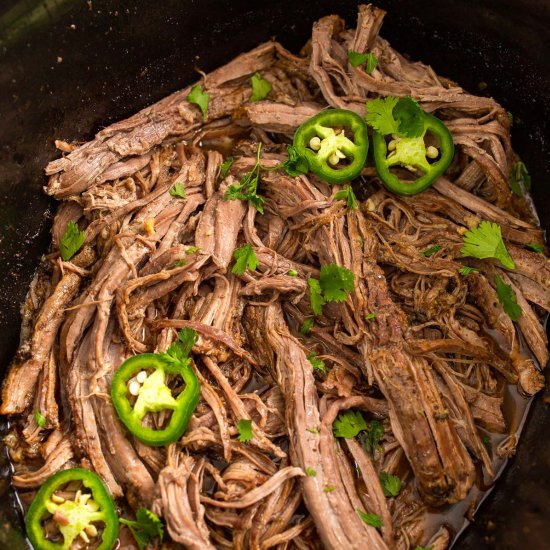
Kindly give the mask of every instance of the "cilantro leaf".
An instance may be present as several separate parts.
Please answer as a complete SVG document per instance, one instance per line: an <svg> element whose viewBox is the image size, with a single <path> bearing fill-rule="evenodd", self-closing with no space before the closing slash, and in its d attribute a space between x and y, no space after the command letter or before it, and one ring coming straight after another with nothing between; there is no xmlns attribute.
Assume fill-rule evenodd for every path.
<svg viewBox="0 0 550 550"><path fill-rule="evenodd" d="M526 247L538 253L543 253L545 249L544 246L537 243L529 243L531 244L527 244Z"/></svg>
<svg viewBox="0 0 550 550"><path fill-rule="evenodd" d="M367 434L364 445L366 450L372 455L374 455L374 452L380 448L380 440L384 434L384 428L381 422L377 420L372 420L367 428Z"/></svg>
<svg viewBox="0 0 550 550"><path fill-rule="evenodd" d="M376 316L377 315L376 312L372 312L370 313L369 313L364 316L364 320L367 321L374 319Z"/></svg>
<svg viewBox="0 0 550 550"><path fill-rule="evenodd" d="M306 470L306 474L311 477L315 477L317 475L316 470L310 467L307 467Z"/></svg>
<svg viewBox="0 0 550 550"><path fill-rule="evenodd" d="M314 318L307 318L309 319L305 319L301 326L299 330L301 334L305 336L306 335L310 332L314 324Z"/></svg>
<svg viewBox="0 0 550 550"><path fill-rule="evenodd" d="M424 130L424 121L425 113L416 101L412 97L398 98L390 96L383 98L379 98L366 102L367 113L365 118L368 124L375 130L382 135L396 134L400 136L412 138L421 136Z"/></svg>
<svg viewBox="0 0 550 550"><path fill-rule="evenodd" d="M175 262L177 263L173 264L177 267L181 267L185 265L186 265L186 261L182 259L179 260Z"/></svg>
<svg viewBox="0 0 550 550"><path fill-rule="evenodd" d="M271 84L267 80L263 79L261 75L257 71L251 78L252 93L249 99L250 102L258 101L263 99L269 94L272 89Z"/></svg>
<svg viewBox="0 0 550 550"><path fill-rule="evenodd" d="M422 546L417 546L413 549L416 550L432 550L432 547L430 546L426 547Z"/></svg>
<svg viewBox="0 0 550 550"><path fill-rule="evenodd" d="M467 266L462 266L458 271L461 275L466 276L474 272L478 272L480 270L479 269Z"/></svg>
<svg viewBox="0 0 550 550"><path fill-rule="evenodd" d="M242 246L234 250L233 257L235 260L235 264L231 270L233 274L242 275L247 269L254 271L260 263L252 247L248 242Z"/></svg>
<svg viewBox="0 0 550 550"><path fill-rule="evenodd" d="M347 411L347 412L339 414L333 424L333 429L335 437L341 437L351 439L357 436L361 430L367 430L367 425L363 417L360 412Z"/></svg>
<svg viewBox="0 0 550 550"><path fill-rule="evenodd" d="M478 227L467 231L464 236L464 245L461 249L462 256L473 257L481 259L494 258L498 260L506 267L510 269L515 269L515 264L508 251L502 239L501 227L498 224L483 220Z"/></svg>
<svg viewBox="0 0 550 550"><path fill-rule="evenodd" d="M337 488L333 486L330 486L330 485L323 488L323 492L328 493L333 491Z"/></svg>
<svg viewBox="0 0 550 550"><path fill-rule="evenodd" d="M398 98L391 96L383 98L378 98L373 100L369 100L366 105L367 111L365 118L366 122L375 130L383 136L390 134L397 134L399 131L399 124L393 115L393 109L397 104Z"/></svg>
<svg viewBox="0 0 550 550"><path fill-rule="evenodd" d="M234 157L229 157L225 159L221 165L220 170L220 176L223 180L226 177L231 167L235 161Z"/></svg>
<svg viewBox="0 0 550 550"><path fill-rule="evenodd" d="M239 435L238 438L240 442L249 442L253 438L252 421L248 419L241 419L238 423L237 427Z"/></svg>
<svg viewBox="0 0 550 550"><path fill-rule="evenodd" d="M45 428L46 424L46 419L39 409L35 409L34 414L34 418L36 423L38 427L43 428Z"/></svg>
<svg viewBox="0 0 550 550"><path fill-rule="evenodd" d="M284 170L289 176L294 177L307 173L309 170L309 164L306 158L300 155L297 149L292 144L287 146L288 159L281 164L280 168Z"/></svg>
<svg viewBox="0 0 550 550"><path fill-rule="evenodd" d="M77 225L71 220L67 225L66 230L61 240L59 245L61 256L64 261L69 261L81 247L85 239L85 232L79 230Z"/></svg>
<svg viewBox="0 0 550 550"><path fill-rule="evenodd" d="M494 279L496 286L496 290L499 302L512 321L516 321L522 316L522 309L517 303L516 295L511 285L505 283L499 275L495 275Z"/></svg>
<svg viewBox="0 0 550 550"><path fill-rule="evenodd" d="M311 306L313 313L317 316L322 315L322 308L326 302L323 296L322 291L319 280L312 278L308 278L307 282L309 287L310 301Z"/></svg>
<svg viewBox="0 0 550 550"><path fill-rule="evenodd" d="M313 370L317 370L323 373L323 375L326 375L327 373L324 361L317 359L316 354L315 352L310 352L307 357L308 361L312 364Z"/></svg>
<svg viewBox="0 0 550 550"><path fill-rule="evenodd" d="M357 67L367 62L368 57L368 53L362 53L351 50L348 50L347 55L348 60L350 64L354 67Z"/></svg>
<svg viewBox="0 0 550 550"><path fill-rule="evenodd" d="M426 257L430 257L442 248L442 246L438 244L435 245L422 252L422 254Z"/></svg>
<svg viewBox="0 0 550 550"><path fill-rule="evenodd" d="M368 74L371 74L378 64L378 60L376 56L371 52L360 53L352 50L349 50L347 54L348 59L351 65L355 67L366 64L366 68L365 69Z"/></svg>
<svg viewBox="0 0 550 550"><path fill-rule="evenodd" d="M351 186L347 185L341 190L334 194L334 200L345 200L347 208L352 209L357 209L358 205L356 197Z"/></svg>
<svg viewBox="0 0 550 550"><path fill-rule="evenodd" d="M182 351L185 356L188 356L192 349L198 338L198 335L196 331L188 327L184 327L178 334L178 342L182 348Z"/></svg>
<svg viewBox="0 0 550 550"><path fill-rule="evenodd" d="M260 161L262 143L261 142L258 146L256 162L252 170L244 175L238 185L230 185L226 190L224 198L227 200L247 200L263 215L263 205L266 199L257 194L257 187L259 182L260 170L262 169Z"/></svg>
<svg viewBox="0 0 550 550"><path fill-rule="evenodd" d="M130 528L131 532L139 547L142 550L149 544L149 542L158 537L161 543L164 535L164 530L163 525L159 517L147 508L140 508L136 514L136 520L130 520L123 518L119 519L120 523L126 525Z"/></svg>
<svg viewBox="0 0 550 550"><path fill-rule="evenodd" d="M399 122L399 134L408 137L418 137L424 132L424 121L425 113L419 105L417 101L410 97L406 97L400 99L393 109L393 115Z"/></svg>
<svg viewBox="0 0 550 550"><path fill-rule="evenodd" d="M402 480L397 476L393 475L383 471L380 474L380 479L384 494L387 497L394 497L398 496L401 490Z"/></svg>
<svg viewBox="0 0 550 550"><path fill-rule="evenodd" d="M198 338L198 334L192 329L186 327L178 333L178 339L168 348L166 352L158 354L161 356L167 361L174 363L175 362L181 364L189 364L190 361L188 356L193 346Z"/></svg>
<svg viewBox="0 0 550 550"><path fill-rule="evenodd" d="M518 161L514 166L511 171L510 176L508 181L511 189L513 193L520 197L524 196L524 192L525 190L529 191L531 188L531 177L529 174L525 165L522 161Z"/></svg>
<svg viewBox="0 0 550 550"><path fill-rule="evenodd" d="M331 301L340 302L345 301L348 293L354 290L354 274L349 270L336 264L328 264L321 267L319 282L323 292L323 297L325 301Z"/></svg>
<svg viewBox="0 0 550 550"><path fill-rule="evenodd" d="M186 194L184 186L182 183L179 182L170 188L169 193L171 196L176 197L182 198L182 199L186 197Z"/></svg>
<svg viewBox="0 0 550 550"><path fill-rule="evenodd" d="M368 57L367 59L365 71L369 74L371 74L377 66L378 64L378 59L374 53L370 52L368 52Z"/></svg>
<svg viewBox="0 0 550 550"><path fill-rule="evenodd" d="M298 271L292 268L287 271L287 275L292 277L296 277L298 275Z"/></svg>
<svg viewBox="0 0 550 550"><path fill-rule="evenodd" d="M363 522L374 527L379 528L383 526L383 523L381 519L377 514L371 513L366 513L358 509L356 511L360 518Z"/></svg>
<svg viewBox="0 0 550 550"><path fill-rule="evenodd" d="M187 97L187 101L191 103L196 104L201 110L204 120L206 120L207 114L208 104L209 106L210 95L204 91L201 85L194 85Z"/></svg>
<svg viewBox="0 0 550 550"><path fill-rule="evenodd" d="M307 431L311 433L316 434L318 435L319 433L318 429L315 427L309 427L311 428L306 428L306 432Z"/></svg>
<svg viewBox="0 0 550 550"><path fill-rule="evenodd" d="M188 255L189 255L193 254L199 250L200 249L196 246L190 246L185 250L185 254Z"/></svg>

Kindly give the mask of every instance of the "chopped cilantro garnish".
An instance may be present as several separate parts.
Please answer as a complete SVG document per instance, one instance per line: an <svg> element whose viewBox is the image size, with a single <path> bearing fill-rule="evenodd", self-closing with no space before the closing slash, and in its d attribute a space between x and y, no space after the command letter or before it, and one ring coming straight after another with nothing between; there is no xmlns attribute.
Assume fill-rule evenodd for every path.
<svg viewBox="0 0 550 550"><path fill-rule="evenodd" d="M356 197L351 186L347 185L341 190L334 194L334 200L345 200L347 208L352 209L357 209L358 205Z"/></svg>
<svg viewBox="0 0 550 550"><path fill-rule="evenodd" d="M467 266L462 266L458 271L461 275L466 276L467 276L472 273L480 271L476 268L475 268Z"/></svg>
<svg viewBox="0 0 550 550"><path fill-rule="evenodd" d="M198 251L200 249L196 246L190 246L185 250L185 254L188 255L190 255Z"/></svg>
<svg viewBox="0 0 550 550"><path fill-rule="evenodd" d="M38 426L38 427L43 428L46 426L46 418L42 414L39 409L35 409L34 414L35 421Z"/></svg>
<svg viewBox="0 0 550 550"><path fill-rule="evenodd" d="M77 225L71 220L67 225L66 230L61 240L59 245L61 256L64 261L69 261L81 247L85 239L85 232L79 230Z"/></svg>
<svg viewBox="0 0 550 550"><path fill-rule="evenodd" d="M371 320L375 318L377 314L375 312L371 312L371 313L365 315L364 317L365 321L367 321Z"/></svg>
<svg viewBox="0 0 550 550"><path fill-rule="evenodd" d="M182 183L178 182L170 188L169 193L170 195L174 197L185 198L186 194L184 186Z"/></svg>
<svg viewBox="0 0 550 550"><path fill-rule="evenodd" d="M309 287L310 301L311 306L313 313L317 316L321 315L323 306L326 302L323 296L322 291L319 280L312 278L308 278L307 282Z"/></svg>
<svg viewBox="0 0 550 550"><path fill-rule="evenodd" d="M307 467L306 470L306 474L311 477L315 477L317 473L316 474L316 470L310 467Z"/></svg>
<svg viewBox="0 0 550 550"><path fill-rule="evenodd" d="M301 326L299 330L301 334L305 336L306 335L310 332L314 324L314 318L307 318L309 319L305 319Z"/></svg>
<svg viewBox="0 0 550 550"><path fill-rule="evenodd" d="M186 261L182 259L181 259L177 261L176 260L175 266L177 267L181 267L185 265L186 265Z"/></svg>
<svg viewBox="0 0 550 550"><path fill-rule="evenodd" d="M264 211L263 206L265 198L257 194L257 188L259 181L259 177L262 167L260 161L262 143L259 143L257 153L256 163L252 170L244 175L238 185L230 185L226 190L224 198L227 200L248 200L262 215Z"/></svg>
<svg viewBox="0 0 550 550"><path fill-rule="evenodd" d="M313 370L317 370L321 372L322 374L326 375L327 373L324 361L317 359L316 354L315 352L310 352L307 357L308 361L312 364Z"/></svg>
<svg viewBox="0 0 550 550"><path fill-rule="evenodd" d="M307 173L309 169L309 165L307 159L299 154L297 149L292 144L287 146L288 159L281 164L280 168L284 170L288 176L295 177Z"/></svg>
<svg viewBox="0 0 550 550"><path fill-rule="evenodd" d="M341 437L351 439L357 436L361 430L367 430L367 425L363 417L360 412L348 411L347 412L339 414L333 424L333 429L335 437Z"/></svg>
<svg viewBox="0 0 550 550"><path fill-rule="evenodd" d="M201 85L194 85L187 97L187 101L191 103L196 104L201 110L204 120L206 120L208 106L210 97L208 93L204 91Z"/></svg>
<svg viewBox="0 0 550 550"><path fill-rule="evenodd" d="M249 99L250 103L264 99L270 92L272 88L271 84L266 80L258 73L255 73L251 78L252 93Z"/></svg>
<svg viewBox="0 0 550 550"><path fill-rule="evenodd" d="M384 98L378 98L367 102L367 113L365 119L369 125L381 135L395 134L404 137L417 137L421 135L424 129L424 113L422 109L414 99L407 97L399 99L393 96L389 96Z"/></svg>
<svg viewBox="0 0 550 550"><path fill-rule="evenodd" d="M315 427L309 427L311 428L306 428L306 432L307 431L313 434L319 434L318 429Z"/></svg>
<svg viewBox="0 0 550 550"><path fill-rule="evenodd" d="M386 497L395 497L399 495L401 488L402 482L400 478L396 476L383 471L380 474L380 479L383 490Z"/></svg>
<svg viewBox="0 0 550 550"><path fill-rule="evenodd" d="M496 286L496 290L499 302L512 321L516 321L522 316L522 309L517 303L516 295L511 285L505 283L499 275L495 275L494 279Z"/></svg>
<svg viewBox="0 0 550 550"><path fill-rule="evenodd" d="M354 287L354 275L351 271L344 267L339 266L335 264L329 264L321 267L319 283L322 289L325 301L331 301L340 302L345 301L349 292L353 291Z"/></svg>
<svg viewBox="0 0 550 550"><path fill-rule="evenodd" d="M441 250L442 246L438 244L435 245L422 252L422 254L426 257L430 257L438 251Z"/></svg>
<svg viewBox="0 0 550 550"><path fill-rule="evenodd" d="M498 224L483 220L478 227L467 231L464 236L464 245L461 249L462 256L473 257L481 259L494 258L500 261L503 265L509 269L515 269L515 264L508 251L502 238L501 228Z"/></svg>
<svg viewBox="0 0 550 550"><path fill-rule="evenodd" d="M140 508L136 514L136 520L129 520L122 518L119 519L120 523L126 525L130 528L131 532L139 547L142 550L149 544L149 542L158 537L161 543L164 535L164 530L161 520L153 512L146 508Z"/></svg>
<svg viewBox="0 0 550 550"><path fill-rule="evenodd" d="M259 261L252 247L248 242L242 246L234 250L233 257L235 259L235 263L232 269L232 274L241 275L248 269L253 271L257 268Z"/></svg>
<svg viewBox="0 0 550 550"><path fill-rule="evenodd" d="M242 419L238 421L237 429L239 434L238 438L240 442L249 442L253 438L252 421L248 419Z"/></svg>
<svg viewBox="0 0 550 550"><path fill-rule="evenodd" d="M330 301L339 302L345 301L348 293L352 291L354 287L354 276L352 272L346 268L335 264L328 264L321 267L319 280L312 278L307 279L310 290L310 303L313 311L316 316L321 315L323 305Z"/></svg>
<svg viewBox="0 0 550 550"><path fill-rule="evenodd" d="M168 348L166 352L160 354L165 360L182 364L188 364L189 360L188 356L193 346L196 342L198 338L198 335L192 328L186 327L179 332L177 341Z"/></svg>
<svg viewBox="0 0 550 550"><path fill-rule="evenodd" d="M231 167L235 161L234 157L229 157L225 159L221 165L220 170L220 176L223 180L226 177Z"/></svg>
<svg viewBox="0 0 550 550"><path fill-rule="evenodd" d="M328 493L333 491L337 488L329 485L323 488L323 492Z"/></svg>
<svg viewBox="0 0 550 550"><path fill-rule="evenodd" d="M293 269L289 269L287 272L287 275L292 277L296 277L298 274L297 270Z"/></svg>
<svg viewBox="0 0 550 550"><path fill-rule="evenodd" d="M400 99L393 109L393 114L399 122L399 134L400 134L406 137L417 137L422 135L425 126L424 121L424 112L416 100L415 100L410 97L406 97Z"/></svg>
<svg viewBox="0 0 550 550"><path fill-rule="evenodd" d="M393 110L399 100L397 97L389 96L387 97L374 99L367 102L367 113L365 117L366 122L375 130L382 135L397 134L399 131L399 121L397 121L393 115Z"/></svg>
<svg viewBox="0 0 550 550"><path fill-rule="evenodd" d="M366 427L367 435L365 441L365 448L370 454L374 455L374 451L381 449L380 440L384 434L384 430L383 426L381 422L377 420L372 420L369 424L367 428Z"/></svg>
<svg viewBox="0 0 550 550"><path fill-rule="evenodd" d="M383 526L383 523L381 519L377 514L371 513L366 513L358 509L356 511L360 518L363 522L374 527L379 528Z"/></svg>
<svg viewBox="0 0 550 550"><path fill-rule="evenodd" d="M370 75L376 67L378 63L377 57L371 52L360 53L352 50L349 50L347 54L348 59L350 63L353 67L357 67L366 64L365 71Z"/></svg>

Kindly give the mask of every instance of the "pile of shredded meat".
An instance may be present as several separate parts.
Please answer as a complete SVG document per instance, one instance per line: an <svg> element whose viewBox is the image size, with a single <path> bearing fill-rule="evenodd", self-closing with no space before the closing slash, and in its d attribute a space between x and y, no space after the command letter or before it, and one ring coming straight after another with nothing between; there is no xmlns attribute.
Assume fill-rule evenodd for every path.
<svg viewBox="0 0 550 550"><path fill-rule="evenodd" d="M544 245L543 235L526 199L512 195L507 180L517 158L511 148L509 115L494 99L471 95L422 63L409 61L378 35L385 12L374 6L359 6L357 29L346 29L340 16L326 16L314 24L311 38L298 57L271 40L203 77L201 84L211 97L207 117L186 100L191 86L98 133L93 141L80 145L56 142L65 155L47 165L47 193L62 202L54 221L51 253L45 256L24 305L21 345L3 387L1 413L17 417L6 439L16 471L13 480L26 504L49 475L78 464L97 472L128 516L142 505L156 512L166 524L167 547L278 549L412 549L419 545L445 549L454 535L440 511L471 496L474 487L490 483L495 474L493 458L513 454L517 435L502 409L506 393L517 386L523 396L534 395L544 384L539 368L548 362L547 339L541 321L550 309L550 264L545 255L526 249L526 244ZM364 117L366 100L386 95L414 97L424 110L441 118L453 134L456 152L451 168L427 191L408 198L386 192L369 166L353 184L362 201L355 211L333 196L339 189L308 174L293 178L280 171L261 171L259 191L266 199L263 216L246 201L224 199L225 190L254 166L258 145L262 143L262 165L275 166L286 159L286 148L299 124L328 106L349 109ZM108 392L114 371L132 354L165 351L183 327L193 328L200 336L192 351L193 365L201 385L201 400L181 440L165 447L150 447L133 438L118 419ZM311 314L306 278L319 276L320 266L332 263L348 268L355 275L355 288L344 303L328 303L308 334L298 329ZM461 258L462 235L484 219L498 223L516 268L512 273L496 261ZM339 414L352 409L385 429L379 445L369 451L360 439L335 438L332 424ZM71 261L61 261L58 244L70 220L86 232L84 245ZM514 324L497 300L494 274L513 287L523 314ZM249 242L260 263L238 277L231 272L233 250ZM372 75L347 63L347 50L374 52L379 62ZM257 72L273 86L268 99L250 103L250 76ZM398 475L403 483L398 497L388 498L381 487L380 471ZM237 423L251 418L254 437L247 443L239 441ZM364 522L357 509L380 516L381 529ZM220 176L220 165L229 153L237 159L224 179ZM185 200L168 192L176 181L184 184ZM326 374L312 368L310 352L326 364ZM457 271L465 264L479 269L465 277ZM123 547L131 547L131 535L122 528ZM46 417L46 427L37 426L36 409ZM428 258L422 252L436 244L442 247Z"/></svg>

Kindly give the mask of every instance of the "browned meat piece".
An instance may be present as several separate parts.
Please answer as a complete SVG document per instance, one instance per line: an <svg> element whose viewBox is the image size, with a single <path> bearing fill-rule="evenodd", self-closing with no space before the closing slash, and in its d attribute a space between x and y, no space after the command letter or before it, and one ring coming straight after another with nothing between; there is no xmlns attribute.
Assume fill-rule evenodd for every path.
<svg viewBox="0 0 550 550"><path fill-rule="evenodd" d="M253 103L243 106L242 110L235 113L234 116L238 124L249 125L266 131L285 134L292 135L299 126L308 119L317 114L323 107L320 105L304 104L298 105L285 105L268 101L262 101Z"/></svg>
<svg viewBox="0 0 550 550"><path fill-rule="evenodd" d="M509 118L493 98L473 96L426 65L403 56L379 35L385 12L372 5L359 5L356 29L348 29L339 15L327 15L314 24L311 39L297 56L270 40L201 78L200 84L210 96L205 120L199 107L187 100L191 85L99 132L85 144L55 143L65 156L47 165L47 193L62 201L52 227L52 250L44 257L22 309L21 343L3 387L0 411L13 417L5 442L15 466L14 484L29 502L35 489L60 469L79 465L98 473L126 516L144 505L164 519L166 549L266 548L407 550L419 546L445 550L461 527L459 515L444 515L450 503L472 510L476 473L493 482L498 461L515 453L519 419L503 402L516 390L530 397L543 387L548 351L543 315L550 310L550 259L528 246L545 242L527 197L517 198L506 183L517 158L511 146ZM350 109L363 117L369 99L387 96L411 96L448 126L456 146L455 159L444 176L421 194L401 198L383 188L371 164L362 169L358 209L334 198L340 189L310 173L290 178L282 166L297 126L330 106ZM181 439L160 448L142 443L120 422L109 394L115 369L135 353L166 353L185 327L197 332L190 363L200 383L200 399ZM505 270L496 260L461 257L463 234L484 219L498 223L517 268ZM341 302L328 300L319 315L313 315L309 279L319 279L329 263L352 272L354 285ZM266 199L261 214L247 201L225 199L225 192L255 166L262 144L257 193ZM86 232L83 246L71 262L61 262L58 248L70 221ZM497 273L513 290L523 314L512 322L494 287ZM231 272L234 250L245 243L250 245L258 265L237 275ZM348 50L374 53L378 63L372 71L350 64ZM257 73L272 86L267 98L251 102L252 76ZM147 426L160 426L170 415L166 410L143 419ZM164 381L173 392L181 391L180 378L170 373ZM500 433L494 459L484 444ZM121 545L132 546L132 534L126 527L121 533ZM459 269L466 264L478 270L467 275ZM432 255L424 253L435 245L442 247ZM526 399L517 401L518 414Z"/></svg>
<svg viewBox="0 0 550 550"><path fill-rule="evenodd" d="M354 508L354 503L359 501L358 497L349 497L347 491L354 491L351 487L344 488L340 477L331 430L324 430L320 435L307 429L321 428L321 419L311 366L298 341L289 334L279 305L274 304L267 307L248 308L246 312L247 333L255 350L270 367L277 379L286 400L286 421L290 434L290 456L293 464L305 470L310 467L316 471L316 476L306 476L303 481L304 500L312 516L321 539L327 548L362 548L365 544L374 549L388 548L375 529L361 522ZM330 492L322 490L328 486L338 489Z"/></svg>
<svg viewBox="0 0 550 550"><path fill-rule="evenodd" d="M2 396L2 403L0 407L1 414L15 414L22 413L31 403L40 371L45 363L56 338L58 330L65 317L65 310L75 297L81 283L81 276L69 270L60 280L52 294L46 301L35 324L28 354L16 361L8 373L3 385ZM95 259L95 251L90 247L85 247L72 261L79 267L89 267Z"/></svg>
<svg viewBox="0 0 550 550"><path fill-rule="evenodd" d="M207 550L215 548L209 540L208 530L204 521L204 507L190 495L190 480L201 475L202 466L198 464L198 470L193 457L182 455L176 459L175 464L168 466L161 471L158 482L159 493L153 505L153 511L165 519L170 537L190 550Z"/></svg>
<svg viewBox="0 0 550 550"><path fill-rule="evenodd" d="M227 185L237 183L230 175L226 183L207 202L198 224L195 239L196 244L202 253L212 255L214 261L223 272L230 263L242 222L246 209L242 201L230 200L225 200L224 196Z"/></svg>

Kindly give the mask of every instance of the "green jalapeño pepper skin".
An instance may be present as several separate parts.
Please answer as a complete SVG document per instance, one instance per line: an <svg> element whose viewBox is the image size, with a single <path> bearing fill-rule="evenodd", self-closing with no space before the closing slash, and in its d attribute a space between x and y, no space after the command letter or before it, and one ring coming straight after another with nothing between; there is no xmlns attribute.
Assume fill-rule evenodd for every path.
<svg viewBox="0 0 550 550"><path fill-rule="evenodd" d="M178 440L184 432L200 398L200 384L188 360L183 362L173 361L168 361L159 354L144 353L127 359L115 373L111 386L111 399L120 419L129 431L142 442L152 446L162 446ZM149 412L159 412L163 410L172 410L172 415L167 426L159 430L142 425L143 417ZM141 371L154 370L143 383L139 390L135 404L133 406L128 397L128 381ZM185 388L177 397L173 397L171 391L164 383L165 374L181 375L185 383Z"/></svg>
<svg viewBox="0 0 550 550"><path fill-rule="evenodd" d="M293 143L300 156L306 158L310 171L328 183L335 184L350 181L359 175L365 163L368 151L368 132L366 124L361 117L352 111L341 109L329 109L319 113L308 120L299 127L295 134ZM344 157L351 160L350 164L339 168L330 166L330 159L334 155L341 159ZM334 129L347 129L353 131L353 141L345 136L344 132L336 133ZM320 142L315 150L311 145L312 138L319 138Z"/></svg>
<svg viewBox="0 0 550 550"><path fill-rule="evenodd" d="M26 516L26 529L28 537L35 550L68 550L82 531L92 543L101 542L93 548L100 550L110 550L114 547L119 531L119 524L114 501L100 478L95 474L85 469L79 468L73 468L59 472L51 477L41 486L32 503ZM73 481L81 481L83 486L82 493L92 493L83 498L76 493L75 500L68 499L61 502L54 502L51 497L61 487ZM46 538L46 534L42 522L52 514L60 532L63 536L63 542L57 543ZM86 529L94 528L103 527L103 531L92 538ZM63 518L62 522L57 522L56 517Z"/></svg>
<svg viewBox="0 0 550 550"><path fill-rule="evenodd" d="M424 129L421 135L417 137L397 137L395 151L388 156L388 149L385 137L374 130L373 135L373 153L377 172L384 186L395 193L403 195L415 195L425 190L439 177L443 174L454 158L454 146L451 133L442 121L432 115L424 114ZM409 166L422 170L425 174L413 181L402 181L395 174L391 173L390 168L399 165L404 167ZM428 130L439 139L439 158L433 163L428 162L424 137Z"/></svg>

